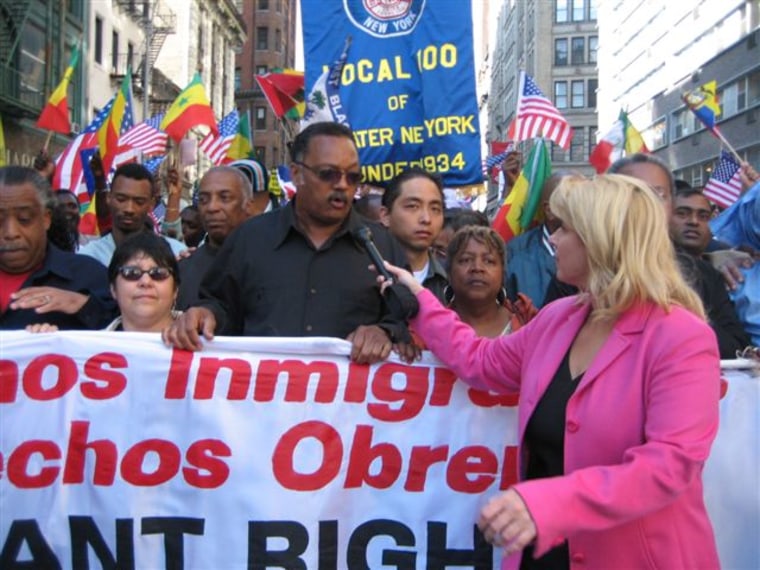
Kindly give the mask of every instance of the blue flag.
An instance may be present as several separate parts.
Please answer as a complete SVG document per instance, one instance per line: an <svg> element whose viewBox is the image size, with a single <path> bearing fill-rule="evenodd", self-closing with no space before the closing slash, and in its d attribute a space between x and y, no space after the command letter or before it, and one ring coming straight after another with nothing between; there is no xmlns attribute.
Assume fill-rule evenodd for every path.
<svg viewBox="0 0 760 570"><path fill-rule="evenodd" d="M346 38L353 38L343 70L339 88L342 112L353 129L365 178L369 183L385 181L413 165L441 175L446 186L458 186L483 182L474 64L471 7L470 0L447 1L413 0L386 2L355 0L328 2L321 0L302 0L307 93L315 85L340 51Z"/></svg>

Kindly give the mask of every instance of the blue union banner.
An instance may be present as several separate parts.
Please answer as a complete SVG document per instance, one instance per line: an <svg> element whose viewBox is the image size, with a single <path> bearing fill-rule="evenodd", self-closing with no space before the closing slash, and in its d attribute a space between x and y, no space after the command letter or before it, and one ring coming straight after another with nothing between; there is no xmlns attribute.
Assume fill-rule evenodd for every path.
<svg viewBox="0 0 760 570"><path fill-rule="evenodd" d="M321 0L302 0L307 94L326 67L336 60L349 36L352 40L339 89L342 109L354 131L365 178L370 182L386 181L407 167L418 166L441 175L448 187L482 182L478 115L473 58L471 0L350 0L325 2Z"/></svg>

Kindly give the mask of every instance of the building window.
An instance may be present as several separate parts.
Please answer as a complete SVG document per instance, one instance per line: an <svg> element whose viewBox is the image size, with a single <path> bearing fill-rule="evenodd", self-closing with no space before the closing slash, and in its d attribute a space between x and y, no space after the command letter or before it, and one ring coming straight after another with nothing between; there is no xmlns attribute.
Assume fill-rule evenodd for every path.
<svg viewBox="0 0 760 570"><path fill-rule="evenodd" d="M568 42L567 38L560 38L555 40L555 60L554 62L555 66L566 66L568 63Z"/></svg>
<svg viewBox="0 0 760 570"><path fill-rule="evenodd" d="M128 42L127 49L127 61L126 63L128 67L134 71L134 46L132 42Z"/></svg>
<svg viewBox="0 0 760 570"><path fill-rule="evenodd" d="M282 9L282 0L276 0L276 9L277 13L281 13Z"/></svg>
<svg viewBox="0 0 760 570"><path fill-rule="evenodd" d="M725 87L718 95L721 108L721 117L726 118L734 115L738 112L737 103L737 91L738 83L734 83Z"/></svg>
<svg viewBox="0 0 760 570"><path fill-rule="evenodd" d="M33 102L35 106L41 106L45 103L42 99L44 87L44 81L46 46L45 31L28 20L20 39L21 45L19 62L20 80L22 89L21 98L28 102Z"/></svg>
<svg viewBox="0 0 760 570"><path fill-rule="evenodd" d="M262 146L255 146L254 149L255 156L258 160L264 164L266 164L265 158L266 152L266 148Z"/></svg>
<svg viewBox="0 0 760 570"><path fill-rule="evenodd" d="M596 64L597 62L598 40L598 36L590 36L588 39L588 63L592 64Z"/></svg>
<svg viewBox="0 0 760 570"><path fill-rule="evenodd" d="M558 81L554 83L554 90L555 106L559 109L563 109L568 107L567 90L567 82L563 81Z"/></svg>
<svg viewBox="0 0 760 570"><path fill-rule="evenodd" d="M116 73L118 69L119 51L119 34L115 29L112 33L112 71Z"/></svg>
<svg viewBox="0 0 760 570"><path fill-rule="evenodd" d="M695 121L697 120L693 113L687 108L685 108L673 113L672 128L672 140L677 140L695 132L696 128Z"/></svg>
<svg viewBox="0 0 760 570"><path fill-rule="evenodd" d="M275 33L275 43L274 47L275 51L281 51L281 30L276 28Z"/></svg>
<svg viewBox="0 0 760 570"><path fill-rule="evenodd" d="M572 20L575 22L585 21L585 0L573 0L572 16Z"/></svg>
<svg viewBox="0 0 760 570"><path fill-rule="evenodd" d="M597 139L598 133L598 126L593 126L588 129L589 153L590 153L592 148L595 147L598 141Z"/></svg>
<svg viewBox="0 0 760 570"><path fill-rule="evenodd" d="M596 0L588 0L589 10L589 20L594 21L596 21L597 17Z"/></svg>
<svg viewBox="0 0 760 570"><path fill-rule="evenodd" d="M587 154L585 151L585 138L584 136L585 128L581 127L573 128L573 135L570 147L570 162L583 162L587 160Z"/></svg>
<svg viewBox="0 0 760 570"><path fill-rule="evenodd" d="M266 130L266 107L259 106L255 108L255 130Z"/></svg>
<svg viewBox="0 0 760 570"><path fill-rule="evenodd" d="M234 77L234 90L238 92L241 88L241 68L237 67L235 68Z"/></svg>
<svg viewBox="0 0 760 570"><path fill-rule="evenodd" d="M263 75L267 73L269 68L265 65L257 65L256 68L256 74L259 75Z"/></svg>
<svg viewBox="0 0 760 570"><path fill-rule="evenodd" d="M568 0L556 0L555 9L555 22L560 23L568 22Z"/></svg>
<svg viewBox="0 0 760 570"><path fill-rule="evenodd" d="M571 63L574 65L580 65L584 64L585 58L585 37L573 37L571 45Z"/></svg>
<svg viewBox="0 0 760 570"><path fill-rule="evenodd" d="M269 6L269 1L267 0L258 0L258 9L261 10L268 10Z"/></svg>
<svg viewBox="0 0 760 570"><path fill-rule="evenodd" d="M571 96L571 108L583 108L585 105L585 83L582 79L577 81L572 81L571 84L572 95Z"/></svg>
<svg viewBox="0 0 760 570"><path fill-rule="evenodd" d="M268 27L257 27L257 31L256 33L257 37L256 42L256 50L267 50L269 45L268 38Z"/></svg>
<svg viewBox="0 0 760 570"><path fill-rule="evenodd" d="M94 44L94 59L96 63L103 64L103 20L99 17L95 17Z"/></svg>
<svg viewBox="0 0 760 570"><path fill-rule="evenodd" d="M595 109L597 105L597 99L598 79L589 79L588 82L587 107L591 109Z"/></svg>
<svg viewBox="0 0 760 570"><path fill-rule="evenodd" d="M551 159L552 163L568 162L570 158L570 153L555 143L551 142Z"/></svg>
<svg viewBox="0 0 760 570"><path fill-rule="evenodd" d="M760 103L760 70L748 74L747 81L748 86L747 89L747 106L750 107Z"/></svg>
<svg viewBox="0 0 760 570"><path fill-rule="evenodd" d="M666 117L662 117L654 122L642 135L649 149L653 150L661 148L667 145L667 126Z"/></svg>

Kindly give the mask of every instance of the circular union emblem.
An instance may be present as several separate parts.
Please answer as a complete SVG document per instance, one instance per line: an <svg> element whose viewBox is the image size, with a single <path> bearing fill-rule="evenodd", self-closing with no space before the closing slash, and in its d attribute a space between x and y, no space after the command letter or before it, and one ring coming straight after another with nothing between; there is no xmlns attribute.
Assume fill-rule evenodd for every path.
<svg viewBox="0 0 760 570"><path fill-rule="evenodd" d="M357 28L369 35L378 38L386 38L402 36L412 33L422 16L427 0L343 0L344 10L350 22Z"/></svg>
<svg viewBox="0 0 760 570"><path fill-rule="evenodd" d="M411 7L411 0L363 0L364 8L376 18L382 20L388 20L405 16Z"/></svg>

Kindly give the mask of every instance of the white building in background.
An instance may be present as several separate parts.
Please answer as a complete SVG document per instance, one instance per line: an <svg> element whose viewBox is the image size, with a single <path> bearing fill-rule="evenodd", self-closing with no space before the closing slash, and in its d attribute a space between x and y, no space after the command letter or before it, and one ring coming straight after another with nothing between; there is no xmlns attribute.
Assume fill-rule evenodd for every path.
<svg viewBox="0 0 760 570"><path fill-rule="evenodd" d="M115 2L86 2L87 11L85 18L87 29L84 52L80 63L85 71L85 104L87 120L91 120L97 111L104 106L120 86L128 66L131 66L133 74L137 73L143 58L145 34L140 22L126 9L124 3ZM135 121L140 120L144 117L143 105L135 94L134 109Z"/></svg>
<svg viewBox="0 0 760 570"><path fill-rule="evenodd" d="M497 22L496 42L491 61L491 82L488 104L489 120L486 141L506 141L509 124L515 118L518 95L520 70L525 70L535 81L545 96L551 100L573 128L573 137L569 149L565 151L552 143L552 160L556 168L572 169L584 174L592 173L587 161L589 153L596 141L597 127L597 57L598 49L597 0L511 0L502 3Z"/></svg>
<svg viewBox="0 0 760 570"><path fill-rule="evenodd" d="M236 5L232 0L162 0L176 15L176 32L169 35L156 61L156 67L170 80L183 88L189 83L196 71L200 72L209 99L218 119L232 110L235 106L234 98L235 54L239 52L245 42L247 30Z"/></svg>
<svg viewBox="0 0 760 570"><path fill-rule="evenodd" d="M632 123L642 132L650 150L668 162L678 176L696 187L703 186L709 177L722 144L700 124L681 100L681 94L710 81L716 81L722 112L718 122L721 132L745 160L760 169L760 19L760 0L706 0L687 2L666 2L662 0L608 0L599 4L599 124L602 131L609 127L622 109L627 110Z"/></svg>

